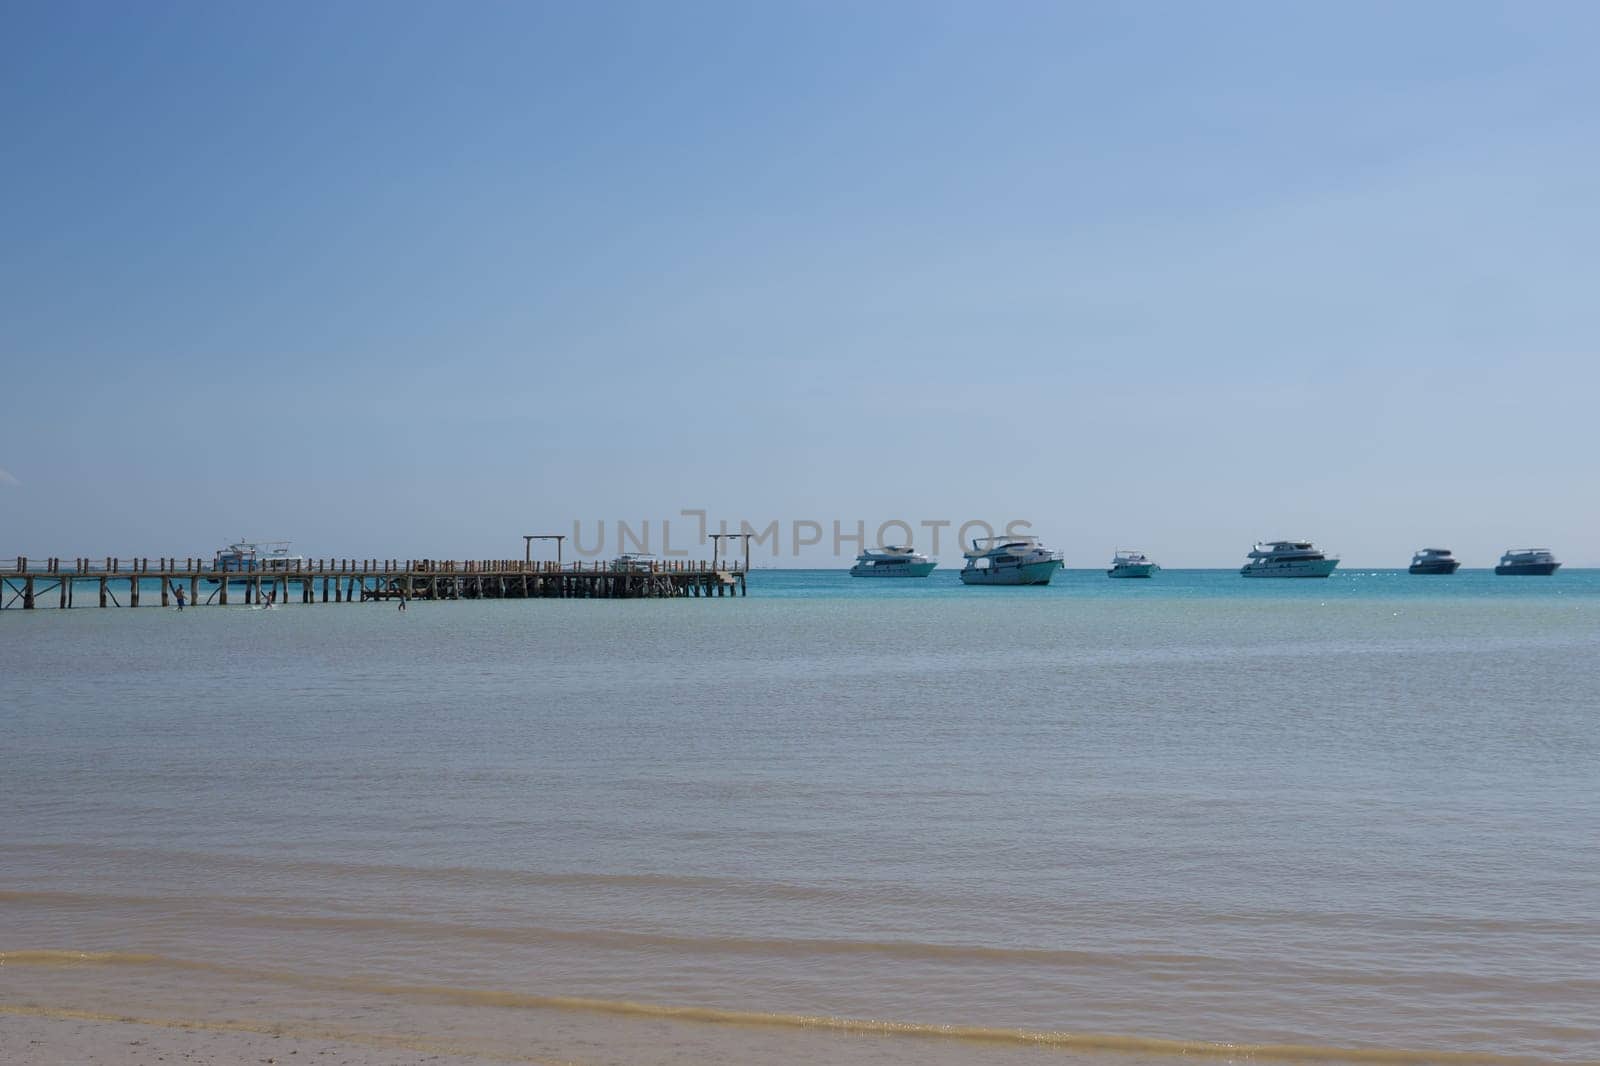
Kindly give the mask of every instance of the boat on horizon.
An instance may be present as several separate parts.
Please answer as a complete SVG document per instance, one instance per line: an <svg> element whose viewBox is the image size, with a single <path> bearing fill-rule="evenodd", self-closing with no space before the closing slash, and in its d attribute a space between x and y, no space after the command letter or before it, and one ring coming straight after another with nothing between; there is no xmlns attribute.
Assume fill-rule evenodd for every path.
<svg viewBox="0 0 1600 1066"><path fill-rule="evenodd" d="M1161 569L1159 565L1149 558L1144 552L1135 550L1117 550L1107 574L1110 578L1150 578Z"/></svg>
<svg viewBox="0 0 1600 1066"><path fill-rule="evenodd" d="M1310 541L1274 541L1257 543L1249 554L1249 562L1240 569L1241 576L1272 578L1327 578L1339 564L1338 556L1327 556Z"/></svg>
<svg viewBox="0 0 1600 1066"><path fill-rule="evenodd" d="M1052 577L1064 564L1061 554L1045 547L1036 537L1028 536L973 538L971 550L963 552L966 563L960 574L961 583L971 585L996 585L1015 586L1048 585Z"/></svg>
<svg viewBox="0 0 1600 1066"><path fill-rule="evenodd" d="M1522 548L1507 550L1502 556L1494 571L1497 576L1550 576L1563 564L1556 560L1552 552L1545 548Z"/></svg>
<svg viewBox="0 0 1600 1066"><path fill-rule="evenodd" d="M856 558L849 572L852 577L880 577L905 578L928 577L937 566L936 561L908 546L884 546L864 551Z"/></svg>
<svg viewBox="0 0 1600 1066"><path fill-rule="evenodd" d="M1415 553L1408 568L1409 573L1415 575L1451 575L1462 565L1454 557L1450 549L1442 548L1422 548Z"/></svg>

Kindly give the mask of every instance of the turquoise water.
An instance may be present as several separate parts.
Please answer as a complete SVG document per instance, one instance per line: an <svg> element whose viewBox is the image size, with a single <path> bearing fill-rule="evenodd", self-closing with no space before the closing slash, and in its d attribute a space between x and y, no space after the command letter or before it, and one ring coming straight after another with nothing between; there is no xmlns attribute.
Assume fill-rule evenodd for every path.
<svg viewBox="0 0 1600 1066"><path fill-rule="evenodd" d="M959 566L942 567L925 579L885 579L851 578L846 570L753 570L750 595L791 598L968 596L982 593L1021 596L1123 597L1134 596L1181 599L1246 597L1273 600L1314 598L1497 599L1600 596L1600 569L1564 569L1548 577L1497 577L1491 569L1463 569L1450 576L1412 576L1403 569L1341 569L1328 579L1243 579L1236 569L1170 569L1148 579L1109 579L1103 569L1067 569L1059 572L1050 586L1042 588L969 588L958 581Z"/></svg>
<svg viewBox="0 0 1600 1066"><path fill-rule="evenodd" d="M542 1009L551 997L1027 1031L1116 1033L1136 1038L1488 1053L1567 1061L1600 1059L1600 789L1600 571L1564 571L1548 579L1345 571L1326 581L1244 580L1231 571L1167 571L1151 581L1111 581L1098 571L1068 571L1046 589L964 589L948 569L925 581L867 581L836 572L756 571L746 600L473 602L174 610L1 613L0 951L102 951L128 965L72 970L0 965L0 999L134 1010L141 996L202 1015L225 980L250 983L253 1010L291 1012L312 988L383 997L399 986L454 990L452 1004L507 991ZM784 1061L783 1038L722 1053L729 1061ZM876 1047L874 1061L918 1061L925 1051Z"/></svg>

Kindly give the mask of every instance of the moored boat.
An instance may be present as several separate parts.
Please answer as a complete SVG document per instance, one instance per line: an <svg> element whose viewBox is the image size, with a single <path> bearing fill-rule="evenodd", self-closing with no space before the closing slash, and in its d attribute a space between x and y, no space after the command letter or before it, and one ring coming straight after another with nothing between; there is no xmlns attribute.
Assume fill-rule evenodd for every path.
<svg viewBox="0 0 1600 1066"><path fill-rule="evenodd" d="M926 577L936 568L937 562L907 546L885 546L861 552L848 572L854 577Z"/></svg>
<svg viewBox="0 0 1600 1066"><path fill-rule="evenodd" d="M289 541L250 542L241 540L215 552L213 570L225 573L238 573L242 577L229 579L230 586L237 583L244 577L294 572L304 561L302 556L289 553ZM220 579L208 578L208 583L217 584Z"/></svg>
<svg viewBox="0 0 1600 1066"><path fill-rule="evenodd" d="M1502 556L1494 571L1497 576L1547 576L1552 574L1562 565L1548 548L1522 548L1520 549L1508 549Z"/></svg>
<svg viewBox="0 0 1600 1066"><path fill-rule="evenodd" d="M1310 541L1277 541L1257 543L1249 554L1249 562L1241 568L1241 575L1248 577L1292 578L1327 578L1339 564L1337 556L1327 556Z"/></svg>
<svg viewBox="0 0 1600 1066"><path fill-rule="evenodd" d="M1011 586L1048 585L1055 572L1062 568L1063 560L1060 554L1045 547L1037 538L1029 536L974 538L971 550L964 552L966 563L960 574L961 582L970 585L1004 585Z"/></svg>
<svg viewBox="0 0 1600 1066"><path fill-rule="evenodd" d="M1409 573L1415 575L1452 575L1461 565L1454 557L1450 549L1440 548L1422 548L1415 553L1408 568Z"/></svg>
<svg viewBox="0 0 1600 1066"><path fill-rule="evenodd" d="M652 555L641 553L623 553L612 560L609 567L613 572L636 573L645 573L652 572L656 565L656 558Z"/></svg>
<svg viewBox="0 0 1600 1066"><path fill-rule="evenodd" d="M1162 568L1143 552L1132 550L1117 550L1111 565L1107 572L1108 576L1114 578L1150 578Z"/></svg>

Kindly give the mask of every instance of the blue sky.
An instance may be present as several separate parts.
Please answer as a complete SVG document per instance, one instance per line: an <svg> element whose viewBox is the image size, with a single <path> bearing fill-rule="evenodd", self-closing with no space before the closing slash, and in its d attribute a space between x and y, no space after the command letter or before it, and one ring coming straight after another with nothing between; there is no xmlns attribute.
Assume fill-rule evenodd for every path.
<svg viewBox="0 0 1600 1066"><path fill-rule="evenodd" d="M521 553L520 533L671 518L687 507L738 523L1027 520L1076 565L1099 565L1117 546L1142 546L1170 565L1235 565L1256 538L1309 535L1354 565L1403 565L1414 548L1443 541L1476 566L1513 544L1548 544L1573 565L1600 565L1595 415L1600 337L1596 6L1583 4L911 4L0 4L0 554L201 554L239 536L290 538L309 555L491 556Z"/></svg>

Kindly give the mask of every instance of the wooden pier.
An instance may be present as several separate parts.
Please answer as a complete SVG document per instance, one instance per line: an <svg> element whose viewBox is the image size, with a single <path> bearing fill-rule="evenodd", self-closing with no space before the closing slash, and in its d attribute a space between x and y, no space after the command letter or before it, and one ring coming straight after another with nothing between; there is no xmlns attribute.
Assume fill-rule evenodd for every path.
<svg viewBox="0 0 1600 1066"><path fill-rule="evenodd" d="M565 564L522 560L442 561L438 560L302 559L245 571L219 569L217 562L196 558L17 559L0 563L0 609L74 606L141 607L141 593L158 598L160 606L177 606L180 590L187 606L316 603L352 603L401 601L560 598L703 598L746 595L747 568L732 560L723 564L684 560L656 561L619 569L607 562Z"/></svg>

